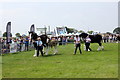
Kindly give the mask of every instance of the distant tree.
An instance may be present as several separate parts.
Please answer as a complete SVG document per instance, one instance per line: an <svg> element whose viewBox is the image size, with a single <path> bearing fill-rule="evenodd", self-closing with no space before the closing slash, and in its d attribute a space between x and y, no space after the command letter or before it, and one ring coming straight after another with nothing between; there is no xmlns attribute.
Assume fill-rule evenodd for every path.
<svg viewBox="0 0 120 80"><path fill-rule="evenodd" d="M91 34L95 31L87 31L87 33Z"/></svg>
<svg viewBox="0 0 120 80"><path fill-rule="evenodd" d="M77 32L81 33L85 33L84 32L83 30L81 30Z"/></svg>
<svg viewBox="0 0 120 80"><path fill-rule="evenodd" d="M21 36L20 33L16 33L16 35L15 33L16 37L20 37Z"/></svg>
<svg viewBox="0 0 120 80"><path fill-rule="evenodd" d="M77 33L79 31L75 29L74 28L74 33Z"/></svg>
<svg viewBox="0 0 120 80"><path fill-rule="evenodd" d="M112 33L109 32L107 32L105 33L110 35Z"/></svg>
<svg viewBox="0 0 120 80"><path fill-rule="evenodd" d="M71 28L65 27L68 33L78 32L79 31L73 28Z"/></svg>
<svg viewBox="0 0 120 80"><path fill-rule="evenodd" d="M120 27L118 27L114 29L113 32L113 33L120 34Z"/></svg>
<svg viewBox="0 0 120 80"><path fill-rule="evenodd" d="M7 37L7 32L4 32L3 35L3 37ZM10 32L10 37L12 37L12 34Z"/></svg>

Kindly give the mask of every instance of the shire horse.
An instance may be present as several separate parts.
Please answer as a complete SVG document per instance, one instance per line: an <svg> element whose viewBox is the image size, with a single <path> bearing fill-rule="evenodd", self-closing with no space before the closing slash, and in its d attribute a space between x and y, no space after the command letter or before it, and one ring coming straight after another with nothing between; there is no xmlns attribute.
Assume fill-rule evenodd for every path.
<svg viewBox="0 0 120 80"><path fill-rule="evenodd" d="M28 34L31 34L31 41L38 41L37 40L37 38L40 37L43 44L43 52L46 53L47 56L50 48L51 46L51 48L54 47L55 51L54 49L54 53L55 55L58 51L57 50L57 40L55 38L55 40L51 38L51 39L46 35L45 34L43 35L38 36L35 32L31 32ZM35 49L38 49L37 48L37 44L34 42L33 42ZM35 54L32 56L36 56L37 50L36 50L35 50ZM46 47L46 52L45 50Z"/></svg>
<svg viewBox="0 0 120 80"><path fill-rule="evenodd" d="M94 35L89 35L89 37L91 39L91 43L98 43L99 45L98 50L97 48L98 52L100 50L104 50L104 47L102 45L102 36L98 34ZM85 42L85 39L88 35L87 33L82 33L79 35Z"/></svg>
<svg viewBox="0 0 120 80"><path fill-rule="evenodd" d="M48 55L48 53L50 49L50 48L54 48L54 54L56 54L58 52L57 47L58 42L57 37L50 37L52 38L47 38L47 44L46 55Z"/></svg>
<svg viewBox="0 0 120 80"><path fill-rule="evenodd" d="M120 34L117 36L117 40L120 41Z"/></svg>

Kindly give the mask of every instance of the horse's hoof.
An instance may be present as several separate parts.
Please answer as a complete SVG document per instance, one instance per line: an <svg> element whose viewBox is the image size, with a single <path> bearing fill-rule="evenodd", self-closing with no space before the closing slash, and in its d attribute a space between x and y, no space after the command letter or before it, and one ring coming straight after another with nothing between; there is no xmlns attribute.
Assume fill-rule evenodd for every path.
<svg viewBox="0 0 120 80"><path fill-rule="evenodd" d="M44 55L46 52L43 52Z"/></svg>
<svg viewBox="0 0 120 80"><path fill-rule="evenodd" d="M33 57L36 57L36 55L33 55Z"/></svg>
<svg viewBox="0 0 120 80"><path fill-rule="evenodd" d="M98 48L97 51L100 51Z"/></svg>

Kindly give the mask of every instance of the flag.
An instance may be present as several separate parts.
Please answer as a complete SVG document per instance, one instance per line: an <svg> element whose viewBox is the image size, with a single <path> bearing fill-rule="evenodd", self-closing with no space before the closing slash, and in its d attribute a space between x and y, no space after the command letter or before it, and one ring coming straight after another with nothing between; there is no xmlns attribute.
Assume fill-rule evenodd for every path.
<svg viewBox="0 0 120 80"><path fill-rule="evenodd" d="M30 30L30 32L35 32L35 28L34 25L35 24L31 25Z"/></svg>
<svg viewBox="0 0 120 80"><path fill-rule="evenodd" d="M12 41L10 40L11 34L11 22L8 22L6 28L6 35L7 33L6 37L7 41L5 42L9 43Z"/></svg>

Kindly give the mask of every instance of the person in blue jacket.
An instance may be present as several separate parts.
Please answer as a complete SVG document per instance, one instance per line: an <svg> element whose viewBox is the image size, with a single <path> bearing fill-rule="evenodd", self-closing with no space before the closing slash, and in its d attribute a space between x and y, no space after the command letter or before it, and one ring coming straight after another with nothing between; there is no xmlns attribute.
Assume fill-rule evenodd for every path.
<svg viewBox="0 0 120 80"><path fill-rule="evenodd" d="M25 40L25 50L29 51L28 50L29 42L29 37L27 36Z"/></svg>
<svg viewBox="0 0 120 80"><path fill-rule="evenodd" d="M38 41L36 41L37 45L37 57L39 56L39 52L40 50L42 57L43 55L43 50L42 52L43 48L43 44L40 37L38 37Z"/></svg>

